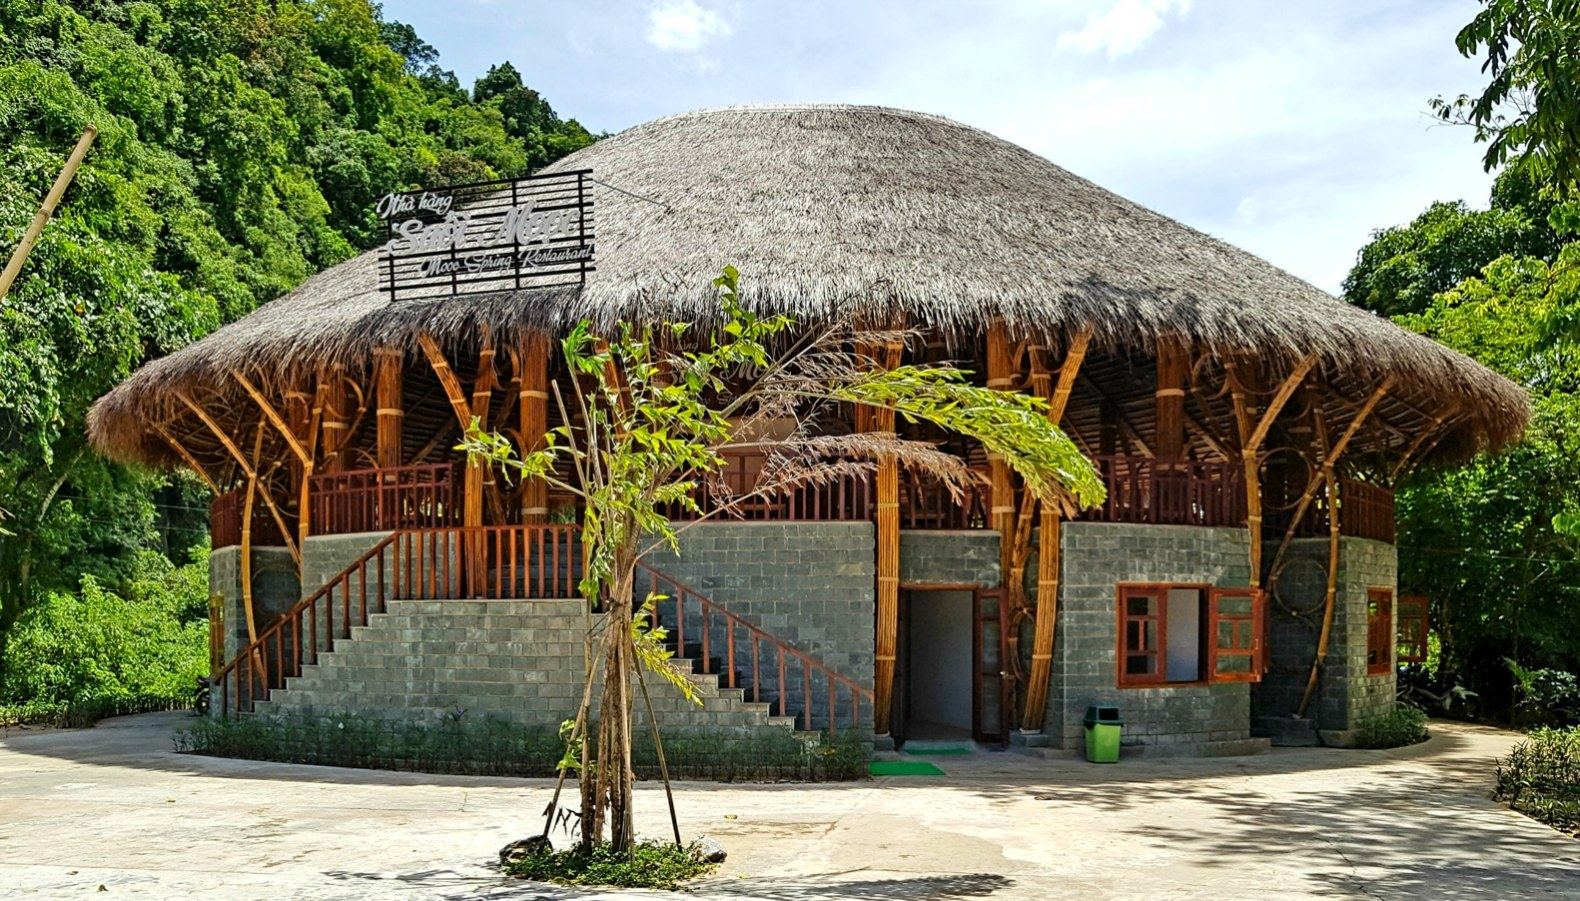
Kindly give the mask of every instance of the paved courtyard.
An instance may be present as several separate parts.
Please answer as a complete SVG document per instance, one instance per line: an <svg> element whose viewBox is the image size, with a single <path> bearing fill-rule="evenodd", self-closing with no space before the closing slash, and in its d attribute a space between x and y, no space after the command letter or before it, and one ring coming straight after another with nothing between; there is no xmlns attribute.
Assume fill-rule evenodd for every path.
<svg viewBox="0 0 1580 901"><path fill-rule="evenodd" d="M697 896L809 901L826 898L1256 897L1481 898L1580 897L1580 843L1488 801L1489 761L1513 743L1508 732L1441 723L1429 744L1391 752L1287 749L1254 757L1126 762L1107 767L997 753L937 760L947 774L828 786L682 784L676 793L684 832L711 834L731 852L722 874L697 888ZM414 775L222 760L174 754L169 740L182 715L155 714L108 721L89 731L12 732L0 741L0 898L509 898L611 897L503 879L487 865L501 844L534 831L552 785L544 781ZM661 790L646 785L639 794L640 828L657 837L668 831Z"/></svg>

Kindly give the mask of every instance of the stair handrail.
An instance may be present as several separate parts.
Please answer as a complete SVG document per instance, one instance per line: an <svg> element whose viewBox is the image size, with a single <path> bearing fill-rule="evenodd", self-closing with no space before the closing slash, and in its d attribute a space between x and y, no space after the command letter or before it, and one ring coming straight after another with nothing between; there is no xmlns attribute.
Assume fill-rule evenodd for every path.
<svg viewBox="0 0 1580 901"><path fill-rule="evenodd" d="M262 676L263 693L271 689L267 660L271 641L275 649L276 668L283 672L284 653L287 645L286 630L291 630L290 646L299 668L302 658L302 633L301 620L304 612L311 612L315 654L317 622L316 605L325 598L332 599L335 587L345 585L349 591L350 577L365 570L367 564L384 553L401 534L398 530L385 537L328 580L310 595L294 604L239 651L211 677L210 684L220 692L222 713L228 713L231 706L228 694L229 679L234 673L237 682L234 702L237 712L241 711L243 695L240 671L244 661L257 661L247 665L262 672L249 672L249 683L256 682L258 675ZM363 577L363 597L359 607L366 621L366 581ZM334 636L332 628L325 644L332 649ZM326 621L332 622L332 609L326 609ZM383 582L383 565L377 574L379 583Z"/></svg>
<svg viewBox="0 0 1580 901"><path fill-rule="evenodd" d="M829 689L828 707L830 732L835 729L836 685L842 686L851 693L851 725L860 727L860 698L875 705L875 695L872 689L835 669L817 657L718 603L680 580L639 560L636 567L648 576L649 593L666 594L657 590L661 584L668 589L667 597L676 603L676 645L682 654L685 648L685 601L689 598L697 602L705 617L700 640L702 651L701 667L704 674L710 673L711 659L709 648L711 636L706 617L715 613L726 620L727 688L735 688L735 648L733 627L739 627L759 641L765 641L782 654L787 654L801 662L804 691L803 726L811 728L811 676L814 671L823 674ZM785 670L781 656L778 685L781 716L786 714ZM753 693L757 694L763 683L761 668L757 660L757 646L753 644ZM655 625L660 621L656 605L651 617Z"/></svg>

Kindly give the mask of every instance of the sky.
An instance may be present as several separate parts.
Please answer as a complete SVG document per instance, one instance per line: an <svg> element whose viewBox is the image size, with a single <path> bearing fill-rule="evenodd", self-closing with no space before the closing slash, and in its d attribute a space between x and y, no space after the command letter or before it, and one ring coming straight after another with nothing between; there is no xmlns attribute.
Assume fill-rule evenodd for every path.
<svg viewBox="0 0 1580 901"><path fill-rule="evenodd" d="M1373 229L1407 222L1433 201L1462 199L1484 207L1491 180L1480 165L1481 148L1463 128L1436 124L1427 112L1430 98L1479 90L1479 63L1458 56L1453 37L1478 9L1475 0L998 0L992 2L767 0L384 0L385 16L412 24L467 86L492 64L509 59L558 111L596 132L616 132L652 118L707 106L773 102L866 102L941 114L1009 139L1102 186L1242 247L1334 293Z"/></svg>

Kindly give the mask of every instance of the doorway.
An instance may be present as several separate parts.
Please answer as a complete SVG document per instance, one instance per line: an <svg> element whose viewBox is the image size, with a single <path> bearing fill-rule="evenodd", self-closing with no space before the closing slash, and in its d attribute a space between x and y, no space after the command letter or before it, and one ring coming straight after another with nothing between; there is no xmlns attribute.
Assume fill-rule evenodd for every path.
<svg viewBox="0 0 1580 901"><path fill-rule="evenodd" d="M974 584L906 585L901 588L898 622L895 685L890 733L897 740L1004 742L1008 737L1003 714L1010 708L1004 694L1011 686L1003 671L1002 598L1001 591Z"/></svg>

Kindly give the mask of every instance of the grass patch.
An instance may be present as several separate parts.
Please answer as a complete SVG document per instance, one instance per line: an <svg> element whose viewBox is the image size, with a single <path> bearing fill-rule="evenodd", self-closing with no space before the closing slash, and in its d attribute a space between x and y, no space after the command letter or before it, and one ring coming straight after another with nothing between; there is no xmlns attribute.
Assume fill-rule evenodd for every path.
<svg viewBox="0 0 1580 901"><path fill-rule="evenodd" d="M1388 713L1372 717L1362 722L1356 730L1355 747L1370 749L1382 749L1412 745L1426 740L1429 736L1426 714L1417 708L1404 704L1400 704Z"/></svg>
<svg viewBox="0 0 1580 901"><path fill-rule="evenodd" d="M678 847L672 843L640 842L628 854L615 851L605 843L585 850L579 846L564 850L545 849L508 864L506 870L510 875L525 879L577 886L600 886L673 890L690 880L706 875L715 869L716 865L703 860L694 846Z"/></svg>
<svg viewBox="0 0 1580 901"><path fill-rule="evenodd" d="M471 718L461 714L427 722L394 721L356 716L245 717L225 720L202 718L177 733L174 746L178 752L284 762L434 773L535 777L554 777L563 746L556 730L545 727L528 727L494 717ZM852 733L805 742L790 734L749 737L709 730L679 732L664 738L671 778L716 781L841 781L866 778L871 746ZM657 756L648 735L637 740L632 758L639 779L658 779Z"/></svg>
<svg viewBox="0 0 1580 901"><path fill-rule="evenodd" d="M901 761L873 761L869 767L870 774L874 776L940 776L945 775L943 771L935 765L926 761Z"/></svg>
<svg viewBox="0 0 1580 901"><path fill-rule="evenodd" d="M1508 803L1511 808L1572 835L1580 836L1580 727L1542 728L1534 730L1511 750L1509 757L1498 761L1493 799Z"/></svg>

